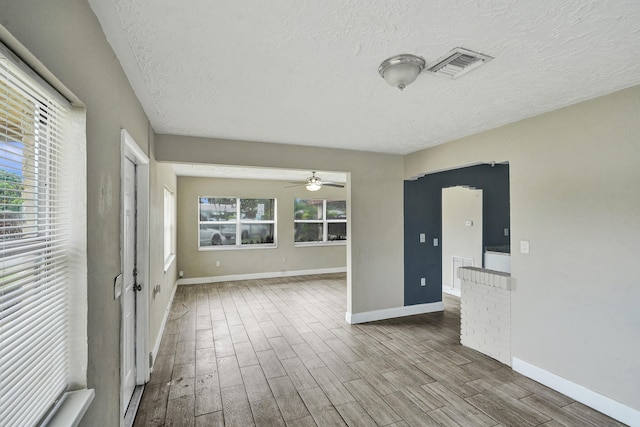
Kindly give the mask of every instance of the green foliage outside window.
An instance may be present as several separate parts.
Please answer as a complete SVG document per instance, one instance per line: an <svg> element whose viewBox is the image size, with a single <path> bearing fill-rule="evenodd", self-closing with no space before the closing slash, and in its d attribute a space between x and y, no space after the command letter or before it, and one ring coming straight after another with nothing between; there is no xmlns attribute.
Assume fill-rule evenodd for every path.
<svg viewBox="0 0 640 427"><path fill-rule="evenodd" d="M295 199L294 204L294 218L295 242L300 243L310 242L323 243L346 240L346 222L347 218L346 205L346 201L342 200L302 199Z"/></svg>
<svg viewBox="0 0 640 427"><path fill-rule="evenodd" d="M8 211L19 212L24 201L22 194L24 187L22 179L18 174L10 172L4 170L0 170L0 195L1 211Z"/></svg>
<svg viewBox="0 0 640 427"><path fill-rule="evenodd" d="M4 236L3 238L10 238L18 236L22 233L22 227L24 223L21 212L24 201L23 196L24 187L22 177L15 173L9 172L5 170L0 170L0 234Z"/></svg>
<svg viewBox="0 0 640 427"><path fill-rule="evenodd" d="M294 205L295 213L295 220L322 220L322 200L315 200L295 199Z"/></svg>

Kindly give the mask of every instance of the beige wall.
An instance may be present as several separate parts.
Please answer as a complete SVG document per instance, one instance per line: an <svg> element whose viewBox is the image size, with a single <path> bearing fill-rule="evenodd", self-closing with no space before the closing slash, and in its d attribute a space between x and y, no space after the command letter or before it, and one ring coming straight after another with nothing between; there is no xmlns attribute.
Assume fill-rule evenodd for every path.
<svg viewBox="0 0 640 427"><path fill-rule="evenodd" d="M87 2L74 0L40 1L36 0L4 1L0 3L1 23L86 105L87 153L87 168L88 340L88 386L96 390L95 398L83 421L83 425L119 426L120 400L120 300L114 300L114 278L121 272L120 235L120 132L123 127L129 132L144 152L149 153L150 130L147 118ZM162 228L156 230L157 218L151 225L150 235L152 247L159 244L155 236L162 236ZM157 319L157 312L163 310L162 302L151 302L151 318ZM151 197L151 212L163 209L153 191ZM158 279L156 255L151 254L151 276ZM166 176L151 163L151 175ZM152 326L152 331L159 328Z"/></svg>
<svg viewBox="0 0 640 427"><path fill-rule="evenodd" d="M348 272L347 309L351 314L386 308L403 307L404 280L403 239L403 157L394 155L265 143L208 139L167 135L156 135L156 156L158 161L219 164L334 171L341 171L349 173L349 182L346 188L349 217L350 240L347 246L347 266Z"/></svg>
<svg viewBox="0 0 640 427"><path fill-rule="evenodd" d="M294 198L317 198L346 200L346 189L325 187L314 193L308 192L304 187L284 188L292 184L283 181L232 179L219 179L188 177L178 177L178 270L184 271L184 279L193 278L271 272L281 272L335 268L346 268L346 245L338 245L314 247L294 247ZM242 250L230 249L198 250L198 196L229 196L253 198L275 198L277 202L277 248L246 249ZM221 266L216 268L216 261L220 261Z"/></svg>
<svg viewBox="0 0 640 427"><path fill-rule="evenodd" d="M163 320L168 310L171 297L177 282L177 258L164 272L164 188L166 187L177 195L177 179L172 167L168 164L156 163L152 148L151 153L150 184L150 230L154 230L150 235L150 282L146 289L150 303L149 318L150 329L149 334L149 352L153 351L161 339ZM161 292L154 296L153 289L156 285L160 285ZM151 138L151 147L153 147L155 139Z"/></svg>
<svg viewBox="0 0 640 427"><path fill-rule="evenodd" d="M405 177L485 161L509 161L510 170L512 269L515 285L512 295L512 332L513 356L638 410L640 406L640 371L637 366L640 355L640 311L637 306L640 298L640 131L640 87L635 87L410 155L405 158ZM529 255L519 254L519 240L530 240L531 250Z"/></svg>

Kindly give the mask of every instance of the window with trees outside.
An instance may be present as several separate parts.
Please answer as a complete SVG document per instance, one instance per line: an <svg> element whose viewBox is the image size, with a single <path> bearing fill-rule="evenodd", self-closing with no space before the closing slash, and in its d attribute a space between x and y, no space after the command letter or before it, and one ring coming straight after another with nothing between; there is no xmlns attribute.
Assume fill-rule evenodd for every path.
<svg viewBox="0 0 640 427"><path fill-rule="evenodd" d="M295 243L300 244L322 244L345 243L347 239L347 218L346 201L342 200L306 199L295 199L294 206Z"/></svg>
<svg viewBox="0 0 640 427"><path fill-rule="evenodd" d="M199 249L223 249L249 247L276 247L276 199L237 198L223 197L199 197L198 209L199 213Z"/></svg>
<svg viewBox="0 0 640 427"><path fill-rule="evenodd" d="M86 236L86 216L77 210L86 202L86 191L84 121L81 132L76 128L75 113L71 104L0 44L0 266L0 426L30 426L43 424L65 392L83 385L87 374L79 373L86 344L77 325L83 324L82 301L75 298L84 296L86 310Z"/></svg>

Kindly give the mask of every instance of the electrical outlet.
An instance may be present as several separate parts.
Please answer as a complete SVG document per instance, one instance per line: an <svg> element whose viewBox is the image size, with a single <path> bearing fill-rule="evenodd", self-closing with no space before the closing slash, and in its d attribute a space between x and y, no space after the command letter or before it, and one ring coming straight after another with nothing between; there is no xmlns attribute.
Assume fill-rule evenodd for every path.
<svg viewBox="0 0 640 427"><path fill-rule="evenodd" d="M433 238L433 246L436 247L439 245L439 241L438 238Z"/></svg>
<svg viewBox="0 0 640 427"><path fill-rule="evenodd" d="M520 253L525 254L529 254L530 252L530 242L526 240L522 240L521 242L520 240Z"/></svg>
<svg viewBox="0 0 640 427"><path fill-rule="evenodd" d="M217 260L216 263L216 267L219 267L217 268L221 267L221 263L220 260Z"/></svg>
<svg viewBox="0 0 640 427"><path fill-rule="evenodd" d="M425 233L420 233L419 238L420 243L425 243L426 239L426 237Z"/></svg>
<svg viewBox="0 0 640 427"><path fill-rule="evenodd" d="M509 236L509 228L504 228L504 236Z"/></svg>
<svg viewBox="0 0 640 427"><path fill-rule="evenodd" d="M422 287L426 286L426 278L421 278L420 280L420 284Z"/></svg>

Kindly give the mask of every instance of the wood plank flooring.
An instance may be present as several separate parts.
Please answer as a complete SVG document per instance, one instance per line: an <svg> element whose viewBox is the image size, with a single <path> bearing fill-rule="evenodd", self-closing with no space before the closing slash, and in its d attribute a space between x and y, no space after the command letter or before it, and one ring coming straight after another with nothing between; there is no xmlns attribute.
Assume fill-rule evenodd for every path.
<svg viewBox="0 0 640 427"><path fill-rule="evenodd" d="M509 367L459 344L460 318L459 299L444 295L445 311L351 326L344 321L346 306L346 281L344 275L320 275L292 278L255 280L178 287L151 378L145 389L134 426L439 426L587 426L622 426L618 422L512 371Z"/></svg>

